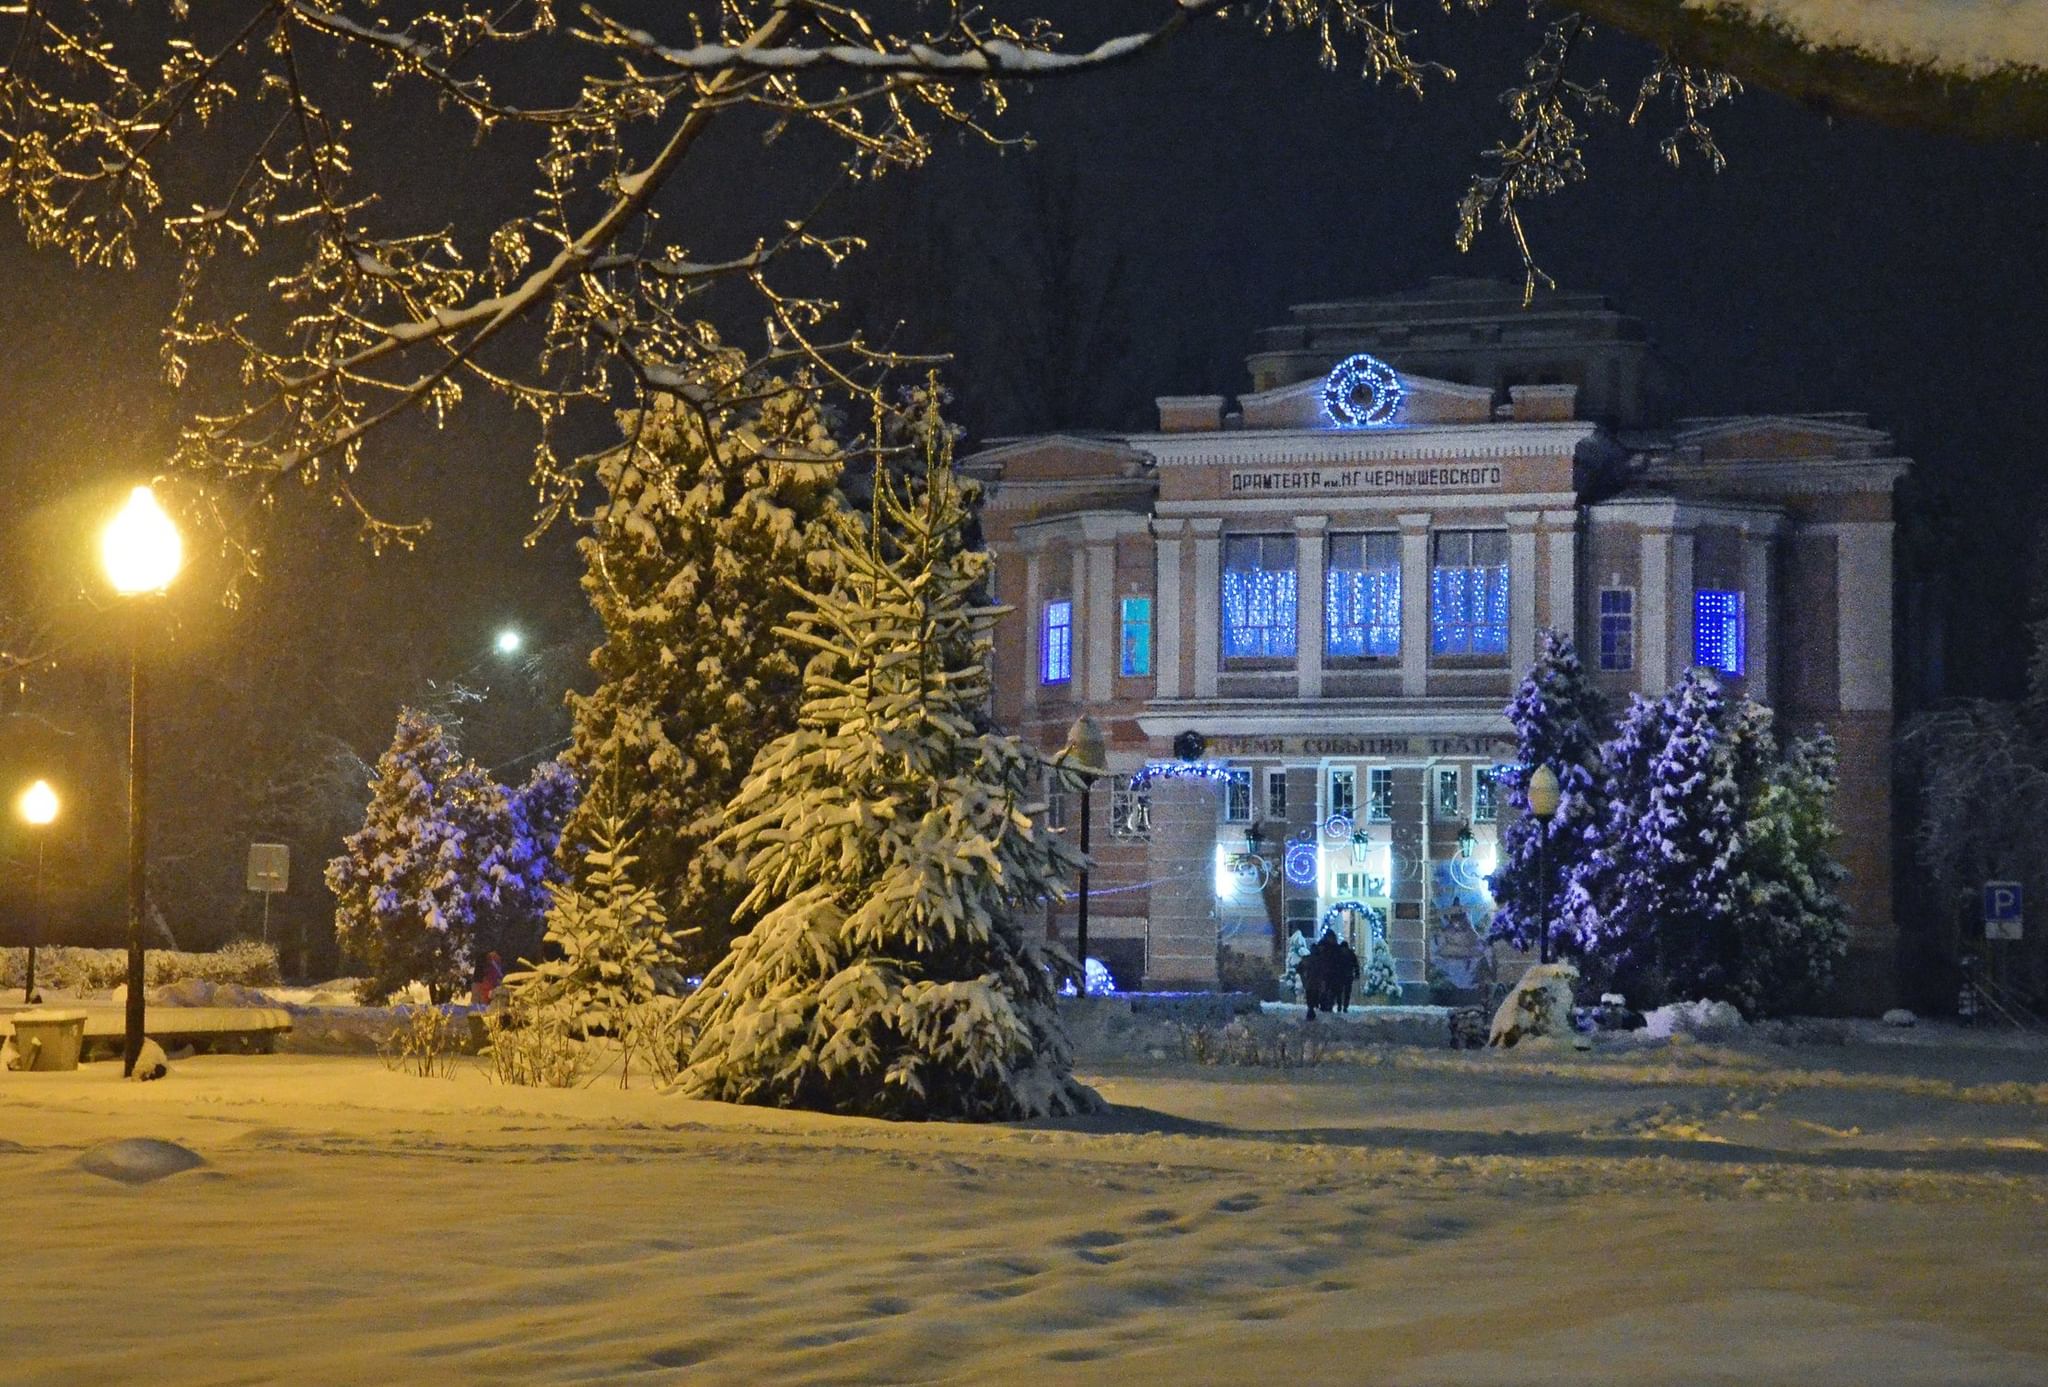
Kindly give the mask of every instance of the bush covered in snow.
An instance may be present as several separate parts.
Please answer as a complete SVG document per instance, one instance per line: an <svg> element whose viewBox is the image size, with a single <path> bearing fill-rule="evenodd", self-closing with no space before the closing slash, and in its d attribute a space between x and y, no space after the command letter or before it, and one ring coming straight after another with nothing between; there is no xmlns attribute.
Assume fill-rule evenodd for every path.
<svg viewBox="0 0 2048 1387"><path fill-rule="evenodd" d="M912 480L876 477L873 525L842 515L832 525L834 558L843 575L834 592L810 598L789 635L810 649L799 727L766 746L731 806L724 840L742 865L759 921L708 974L685 1008L695 1038L679 1085L694 1097L900 1118L1014 1119L1093 1109L1100 1100L1072 1078L1069 1045L1056 1013L1054 979L1074 966L1041 945L1040 908L1080 865L1075 852L1034 818L1042 764L1018 742L985 726L992 610L983 604L989 559L965 544L970 496L951 468L949 441L929 399L923 403L927 466Z"/></svg>
<svg viewBox="0 0 2048 1387"><path fill-rule="evenodd" d="M145 950L145 986L155 988L189 980L254 987L275 986L280 980L277 950L272 945L241 939L209 953L153 949ZM82 994L106 991L125 985L127 974L126 949L47 946L37 949L37 987ZM0 949L0 989L20 989L26 983L26 949Z"/></svg>

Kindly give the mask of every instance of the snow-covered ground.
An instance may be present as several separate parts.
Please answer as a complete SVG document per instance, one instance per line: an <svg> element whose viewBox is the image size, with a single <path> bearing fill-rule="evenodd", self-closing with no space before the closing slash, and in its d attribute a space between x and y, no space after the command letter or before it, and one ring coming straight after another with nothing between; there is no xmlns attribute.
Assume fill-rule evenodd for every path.
<svg viewBox="0 0 2048 1387"><path fill-rule="evenodd" d="M474 1381L1385 1383L2037 1383L2048 1380L2048 1049L1924 1030L1888 1036L1859 1028L1842 1045L1680 1044L1486 1054L1385 1047L1291 1074L1128 1060L1092 1071L1113 1115L1030 1127L903 1126L685 1102L606 1081L575 1091L500 1089L468 1060L454 1079L417 1079L350 1056L199 1057L154 1085L123 1084L107 1064L68 1075L0 1074L0 1185L7 1213L0 1295L0 1380L9 1384ZM123 1185L77 1168L89 1147L129 1136L181 1142L208 1163L149 1185Z"/></svg>

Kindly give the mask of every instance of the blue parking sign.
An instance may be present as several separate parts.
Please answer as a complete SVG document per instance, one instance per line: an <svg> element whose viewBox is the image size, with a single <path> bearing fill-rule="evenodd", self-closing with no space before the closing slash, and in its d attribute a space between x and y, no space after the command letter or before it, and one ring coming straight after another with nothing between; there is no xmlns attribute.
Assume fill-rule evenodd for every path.
<svg viewBox="0 0 2048 1387"><path fill-rule="evenodd" d="M1983 885L1983 913L1986 939L2018 939L2022 937L2023 906L2022 884L2014 881L1992 881Z"/></svg>

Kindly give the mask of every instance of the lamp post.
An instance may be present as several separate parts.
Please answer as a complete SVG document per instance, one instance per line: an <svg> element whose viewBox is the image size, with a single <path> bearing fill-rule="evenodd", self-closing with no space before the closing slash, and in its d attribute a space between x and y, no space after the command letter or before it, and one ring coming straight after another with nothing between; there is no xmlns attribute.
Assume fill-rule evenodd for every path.
<svg viewBox="0 0 2048 1387"><path fill-rule="evenodd" d="M124 1075L132 1075L144 1039L144 940L147 764L145 731L146 685L141 643L147 610L141 599L162 595L182 565L182 542L178 531L148 486L137 486L102 534L101 562L116 593L131 600L129 618L130 706L128 952Z"/></svg>
<svg viewBox="0 0 2048 1387"><path fill-rule="evenodd" d="M47 781L38 779L19 797L18 808L23 819L36 830L37 857L33 881L30 931L28 940L24 1002L34 1004L37 948L42 930L41 890L47 826L56 818L59 806L58 797Z"/></svg>
<svg viewBox="0 0 2048 1387"><path fill-rule="evenodd" d="M1546 764L1538 767L1531 777L1528 787L1529 810L1538 821L1538 890L1539 961L1547 965L1552 959L1547 868L1547 843L1550 823L1560 804L1560 785L1556 773Z"/></svg>
<svg viewBox="0 0 2048 1387"><path fill-rule="evenodd" d="M1083 861L1078 880L1076 943L1080 973L1077 994L1085 998L1087 991L1089 892L1089 862L1092 788L1094 781L1106 772L1106 742L1100 726L1084 713L1071 726L1062 759L1082 781L1080 829L1080 851Z"/></svg>
<svg viewBox="0 0 2048 1387"><path fill-rule="evenodd" d="M523 647L524 637L517 628L507 627L499 631L494 640L495 652L502 657L509 658L518 654Z"/></svg>

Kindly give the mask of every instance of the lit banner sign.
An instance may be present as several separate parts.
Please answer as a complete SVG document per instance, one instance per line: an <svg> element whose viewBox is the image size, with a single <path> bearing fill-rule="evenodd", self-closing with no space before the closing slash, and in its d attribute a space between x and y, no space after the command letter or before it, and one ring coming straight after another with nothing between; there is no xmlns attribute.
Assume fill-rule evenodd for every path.
<svg viewBox="0 0 2048 1387"><path fill-rule="evenodd" d="M1498 489L1503 485L1503 467L1498 464L1433 464L1408 466L1312 467L1230 471L1227 491L1232 495L1282 495Z"/></svg>

